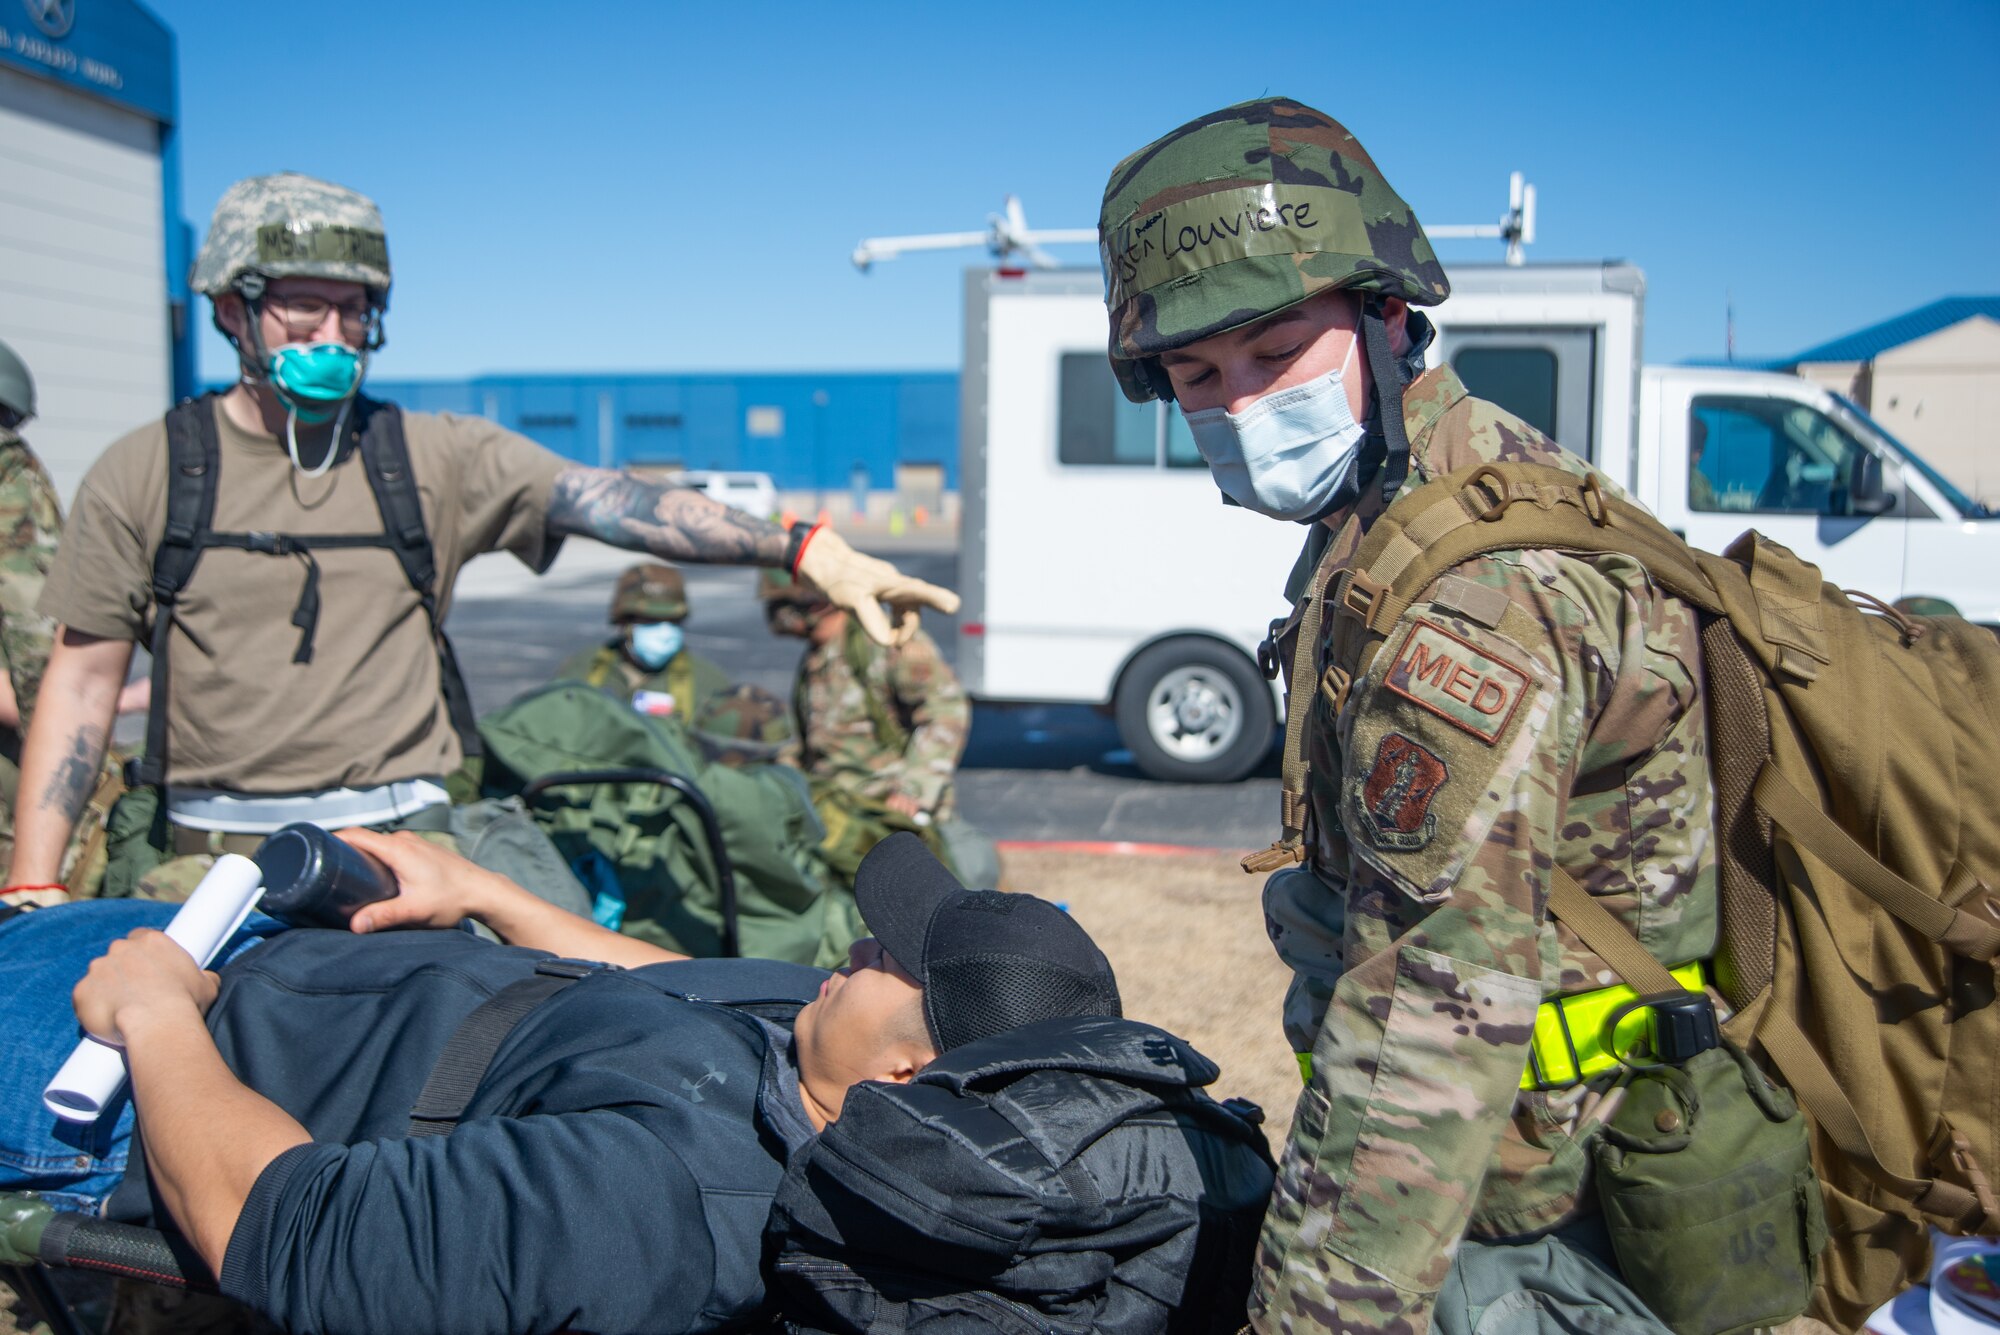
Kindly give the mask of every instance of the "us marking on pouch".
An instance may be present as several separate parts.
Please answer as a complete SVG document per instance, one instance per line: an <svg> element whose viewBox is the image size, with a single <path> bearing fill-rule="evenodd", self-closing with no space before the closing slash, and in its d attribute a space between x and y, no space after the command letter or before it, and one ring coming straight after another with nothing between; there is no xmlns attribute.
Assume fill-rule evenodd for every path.
<svg viewBox="0 0 2000 1335"><path fill-rule="evenodd" d="M1526 672L1482 650L1462 638L1427 620L1418 620L1404 640L1383 682L1390 689L1490 745L1498 741L1528 691L1530 679Z"/></svg>
<svg viewBox="0 0 2000 1335"><path fill-rule="evenodd" d="M1368 819L1367 831L1373 841L1382 848L1405 852L1423 849L1434 836L1437 818L1429 806L1450 775L1446 765L1434 752L1400 733L1389 733L1380 742L1373 767L1362 784L1361 802Z"/></svg>

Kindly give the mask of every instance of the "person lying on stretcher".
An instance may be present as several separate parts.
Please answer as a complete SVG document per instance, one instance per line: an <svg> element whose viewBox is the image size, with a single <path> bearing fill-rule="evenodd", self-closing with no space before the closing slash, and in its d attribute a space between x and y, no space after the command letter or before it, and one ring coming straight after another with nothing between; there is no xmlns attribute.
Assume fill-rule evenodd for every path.
<svg viewBox="0 0 2000 1335"><path fill-rule="evenodd" d="M10 1056L0 1067L0 1190L41 1189L66 1205L178 1228L212 1270L223 1293L294 1329L709 1330L769 1314L764 1229L788 1164L836 1120L857 1084L908 1082L947 1049L1060 1017L1117 1017L1119 997L1108 961L1067 914L1034 896L966 890L911 836L885 841L863 865L856 892L875 930L834 973L766 960L688 960L558 910L502 878L411 835L345 834L396 873L400 893L357 914L352 932L289 930L255 917L210 974L158 931L172 906L103 900L37 910L0 923L0 990L10 996ZM75 1039L77 1023L126 1049L133 1107L88 1129L58 1124L39 1108L40 1091ZM552 994L511 1018L484 1004L527 978ZM464 932L385 930L450 926L475 916L510 944L492 945ZM134 1120L144 1142L144 1172L127 1173Z"/></svg>

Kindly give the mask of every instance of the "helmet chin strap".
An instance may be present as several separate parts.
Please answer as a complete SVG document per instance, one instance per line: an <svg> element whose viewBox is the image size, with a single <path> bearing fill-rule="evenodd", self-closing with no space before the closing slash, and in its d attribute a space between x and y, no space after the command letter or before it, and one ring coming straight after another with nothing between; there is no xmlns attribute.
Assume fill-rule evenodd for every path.
<svg viewBox="0 0 2000 1335"><path fill-rule="evenodd" d="M1368 368L1375 390L1376 422L1387 448L1382 470L1382 494L1385 500L1393 497L1402 486L1410 466L1410 447L1404 424L1402 373L1392 350L1380 299L1372 295L1364 301L1360 321Z"/></svg>

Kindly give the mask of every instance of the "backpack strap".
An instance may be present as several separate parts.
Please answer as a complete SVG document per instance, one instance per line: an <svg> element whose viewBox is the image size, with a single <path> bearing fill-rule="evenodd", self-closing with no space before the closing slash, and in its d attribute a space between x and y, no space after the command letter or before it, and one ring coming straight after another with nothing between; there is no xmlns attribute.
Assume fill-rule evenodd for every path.
<svg viewBox="0 0 2000 1335"><path fill-rule="evenodd" d="M168 647L178 596L191 578L205 544L200 540L213 529L220 449L214 415L218 396L212 393L178 404L166 417L168 460L166 524L154 556L152 588L154 622L150 639L151 689L144 755L135 763L134 778L137 786L159 786L164 782L167 748L169 682Z"/></svg>
<svg viewBox="0 0 2000 1335"><path fill-rule="evenodd" d="M552 997L590 974L618 966L564 959L538 961L535 973L503 988L477 1007L460 1023L441 1050L411 1112L407 1134L409 1138L448 1137L458 1125L503 1043L527 1016Z"/></svg>
<svg viewBox="0 0 2000 1335"><path fill-rule="evenodd" d="M1304 731L1316 698L1322 694L1337 715L1354 680L1364 675L1385 636L1431 584L1453 567L1493 550L1549 549L1590 554L1621 551L1639 559L1669 591L1708 611L1720 608L1704 572L1683 543L1642 508L1604 492L1594 478L1542 465L1510 462L1480 464L1436 479L1396 500L1372 525L1347 570L1337 570L1331 546L1313 573L1300 605L1300 626L1291 675L1281 776L1283 836L1268 849L1243 859L1245 871L1258 872L1305 860L1304 836L1308 807ZM1329 605L1335 617L1326 665L1321 668L1318 653Z"/></svg>
<svg viewBox="0 0 2000 1335"><path fill-rule="evenodd" d="M358 398L357 413L361 429L360 448L366 475L383 519L385 534L412 588L418 593L428 619L440 664L440 685L449 716L466 757L483 756L483 747L469 693L448 636L444 632L436 589L437 577L435 553L427 531L403 429L402 412L395 404Z"/></svg>

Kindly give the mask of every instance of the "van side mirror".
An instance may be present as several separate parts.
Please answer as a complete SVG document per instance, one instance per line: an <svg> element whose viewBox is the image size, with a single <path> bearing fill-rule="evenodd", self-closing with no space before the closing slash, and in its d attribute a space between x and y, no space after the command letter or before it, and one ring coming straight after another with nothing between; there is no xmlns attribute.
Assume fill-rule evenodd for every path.
<svg viewBox="0 0 2000 1335"><path fill-rule="evenodd" d="M1887 513L1895 508L1897 501L1896 493L1885 490L1882 459L1871 451L1863 456L1856 472L1854 488L1849 499L1849 513L1858 516L1875 516Z"/></svg>

